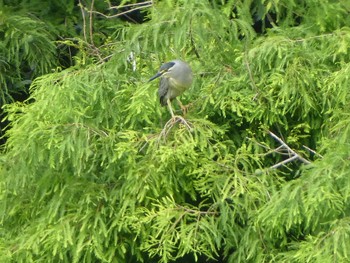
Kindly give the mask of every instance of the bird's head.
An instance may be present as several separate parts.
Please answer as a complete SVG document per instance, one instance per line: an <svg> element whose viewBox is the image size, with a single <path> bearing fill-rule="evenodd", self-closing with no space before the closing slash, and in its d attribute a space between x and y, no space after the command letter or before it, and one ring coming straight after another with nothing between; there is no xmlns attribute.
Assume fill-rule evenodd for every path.
<svg viewBox="0 0 350 263"><path fill-rule="evenodd" d="M168 73L172 71L170 70L174 67L175 63L176 62L169 62L165 63L161 66L159 70L154 76L149 79L149 81L151 81L157 78L167 74Z"/></svg>

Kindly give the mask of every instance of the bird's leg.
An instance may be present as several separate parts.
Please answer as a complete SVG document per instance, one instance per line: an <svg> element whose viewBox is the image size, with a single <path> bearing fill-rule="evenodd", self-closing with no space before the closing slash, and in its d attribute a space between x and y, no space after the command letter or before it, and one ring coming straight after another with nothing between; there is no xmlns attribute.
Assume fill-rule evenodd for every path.
<svg viewBox="0 0 350 263"><path fill-rule="evenodd" d="M172 108L170 99L168 97L167 102L168 107L173 119L175 118L175 116L173 112L173 109Z"/></svg>
<svg viewBox="0 0 350 263"><path fill-rule="evenodd" d="M186 127L189 132L192 132L193 129L192 128L193 125L185 120L184 117L178 115L174 115L174 113L171 105L171 101L168 97L167 101L167 105L172 116L172 117L165 125L160 135L165 138L166 138L168 134L171 129L176 123L180 123Z"/></svg>
<svg viewBox="0 0 350 263"><path fill-rule="evenodd" d="M187 112L187 106L184 106L178 98L175 99L177 100L179 107L180 105L181 110L182 110L184 116Z"/></svg>

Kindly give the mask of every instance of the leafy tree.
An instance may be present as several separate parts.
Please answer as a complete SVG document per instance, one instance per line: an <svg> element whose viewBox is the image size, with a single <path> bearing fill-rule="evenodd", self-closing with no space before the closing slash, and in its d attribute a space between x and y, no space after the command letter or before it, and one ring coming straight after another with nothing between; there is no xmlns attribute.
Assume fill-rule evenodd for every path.
<svg viewBox="0 0 350 263"><path fill-rule="evenodd" d="M349 177L349 71L350 5L344 1L173 1L169 0L132 5L147 12L149 20L142 24L112 23L117 16L101 10L91 2L81 3L82 21L96 21L82 28L82 36L62 42L76 46L78 52L74 58L74 66L35 78L27 101L5 105L6 120L11 122L6 134L8 139L0 160L0 196L1 212L0 259L5 262L182 262L204 261L239 262L347 262L349 257ZM168 110L159 106L155 84L146 81L158 68L160 63L175 58L182 58L191 64L196 77L192 88L181 97L190 104L186 122L171 120Z"/></svg>
<svg viewBox="0 0 350 263"><path fill-rule="evenodd" d="M31 82L35 77L49 72L55 65L55 46L53 42L53 37L44 23L38 20L27 16L15 15L11 15L1 10L0 38L1 36L0 55L0 105L12 101L14 96L18 96Z"/></svg>

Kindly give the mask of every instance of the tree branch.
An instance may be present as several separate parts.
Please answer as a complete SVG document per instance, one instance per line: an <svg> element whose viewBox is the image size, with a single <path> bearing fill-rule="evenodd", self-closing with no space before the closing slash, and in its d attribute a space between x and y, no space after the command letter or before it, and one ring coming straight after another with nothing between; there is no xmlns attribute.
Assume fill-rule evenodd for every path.
<svg viewBox="0 0 350 263"><path fill-rule="evenodd" d="M247 69L249 78L251 82L251 86L252 86L256 93L256 94L253 98L254 101L258 96L259 94L259 90L255 82L254 78L250 65L248 58L248 51L246 46L245 50L244 59L244 63Z"/></svg>
<svg viewBox="0 0 350 263"><path fill-rule="evenodd" d="M83 34L85 42L87 42L86 31L86 20L84 11L84 7L81 2L81 0L79 0L79 4L78 5L80 8L82 14L83 22Z"/></svg>
<svg viewBox="0 0 350 263"><path fill-rule="evenodd" d="M313 150L310 148L304 145L303 146L304 148L314 154L320 157L321 158L323 158L323 156L315 151L316 150Z"/></svg>
<svg viewBox="0 0 350 263"><path fill-rule="evenodd" d="M113 6L108 9L118 9L123 7L136 6L138 5L139 6L114 15L106 15L100 12L96 11L92 11L90 12L95 13L109 19L109 18L113 18L128 14L128 13L141 9L145 8L150 7L153 5L153 1L147 1L139 3L121 6Z"/></svg>
<svg viewBox="0 0 350 263"><path fill-rule="evenodd" d="M92 0L90 9L89 14L89 26L90 40L90 44L94 46L93 37L93 14L94 0Z"/></svg>
<svg viewBox="0 0 350 263"><path fill-rule="evenodd" d="M195 54L198 59L200 59L200 56L195 43L193 34L192 29L192 17L190 20L190 29L189 31L191 44L193 48Z"/></svg>
<svg viewBox="0 0 350 263"><path fill-rule="evenodd" d="M302 162L306 164L310 164L311 162L307 160L293 150L280 138L272 132L270 131L268 131L271 137L272 137L282 145L287 151L291 157L285 160L270 167L269 169L275 169L289 162L293 161L297 159ZM280 148L279 146L278 149Z"/></svg>
<svg viewBox="0 0 350 263"><path fill-rule="evenodd" d="M279 168L279 167L284 165L289 162L294 161L294 160L299 158L297 157L299 156L295 155L291 157L272 166L268 168L271 169L275 169Z"/></svg>

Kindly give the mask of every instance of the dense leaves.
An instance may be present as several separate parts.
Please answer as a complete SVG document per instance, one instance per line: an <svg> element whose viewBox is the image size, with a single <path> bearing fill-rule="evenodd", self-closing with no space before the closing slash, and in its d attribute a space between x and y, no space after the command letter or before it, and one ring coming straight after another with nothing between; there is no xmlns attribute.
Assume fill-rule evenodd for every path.
<svg viewBox="0 0 350 263"><path fill-rule="evenodd" d="M48 15L36 13L39 18L13 16L10 10L1 25L4 41L0 47L9 49L9 53L0 53L0 77L3 102L7 101L9 82L28 80L22 76L23 65L32 65L30 95L27 100L4 105L5 121L9 123L6 133L6 143L0 157L0 260L6 262L191 262L196 261L245 262L347 262L349 257L349 199L350 195L349 156L349 74L350 6L344 1L166 1L131 6L122 1L124 7L141 9L148 16L144 24L123 23L109 12L120 9L106 3L81 2L77 7L67 0L64 6L71 15L75 7L80 13L72 18L82 30L74 35L71 27L55 27L56 21L42 22ZM187 115L172 120L166 107L159 106L155 83L146 82L162 62L180 57L190 63L195 74L194 84L180 99L189 105ZM59 68L55 45L75 48L75 56L68 59L72 66L65 69ZM23 1L25 7L34 12L36 7ZM31 32L20 29L29 24ZM183 114L174 102L177 115ZM55 34L62 39L53 43Z"/></svg>

